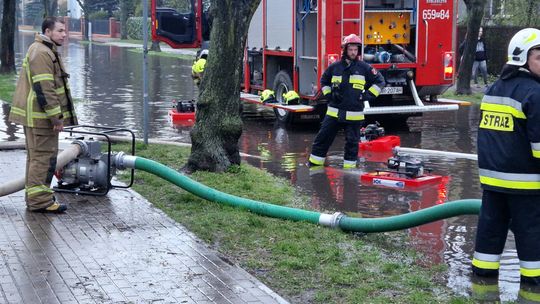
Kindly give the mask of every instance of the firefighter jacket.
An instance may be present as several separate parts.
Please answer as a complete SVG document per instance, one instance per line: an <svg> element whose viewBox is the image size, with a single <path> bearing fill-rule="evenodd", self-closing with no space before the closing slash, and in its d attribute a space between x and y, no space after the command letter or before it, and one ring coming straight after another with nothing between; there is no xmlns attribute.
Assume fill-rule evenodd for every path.
<svg viewBox="0 0 540 304"><path fill-rule="evenodd" d="M500 79L494 83L486 93L481 104L481 118L478 133L478 160L480 181L484 189L501 192L523 194L540 194L540 80L524 69L506 65Z"/></svg>
<svg viewBox="0 0 540 304"><path fill-rule="evenodd" d="M57 51L56 46L49 38L43 35L37 34L34 43L30 46L24 59L18 80L10 113L9 120L13 122L24 126L36 128L47 128L52 129L53 125L61 125L68 126L77 124L77 119L75 115L67 79L70 76L65 71L63 64Z"/></svg>
<svg viewBox="0 0 540 304"><path fill-rule="evenodd" d="M320 81L323 94L329 99L329 103L326 115L336 118L341 121L346 121L351 122L364 120L364 116L363 112L364 106L364 101L369 101L373 100L378 96L385 85L384 77L375 69L365 62L357 60L351 61L349 65L346 60L342 59L341 61L331 64L323 74Z"/></svg>

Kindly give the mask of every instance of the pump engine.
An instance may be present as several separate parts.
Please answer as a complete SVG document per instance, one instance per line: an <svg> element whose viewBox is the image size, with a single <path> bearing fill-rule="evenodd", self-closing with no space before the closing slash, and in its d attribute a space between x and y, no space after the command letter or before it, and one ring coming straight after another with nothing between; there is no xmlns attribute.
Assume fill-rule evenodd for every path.
<svg viewBox="0 0 540 304"><path fill-rule="evenodd" d="M180 113L185 113L194 112L195 110L195 106L193 101L191 100L177 100L179 101L174 100L173 103L176 103L175 107L177 112Z"/></svg>
<svg viewBox="0 0 540 304"><path fill-rule="evenodd" d="M58 180L58 184L54 189L59 192L69 192L82 194L99 195L105 195L112 188L127 188L131 186L133 182L133 170L131 173L131 180L129 185L116 185L111 182L114 175L116 175L117 159L122 158L125 152L112 153L109 134L116 132L130 132L132 140L131 143L132 148L131 155L134 155L135 144L135 136L130 130L117 128L89 126L74 126L65 128L66 132L82 134L89 134L93 136L86 138L82 136L78 137L72 143L81 146L81 152L77 157L55 173ZM95 132L76 130L81 127L106 130L102 132ZM95 140L96 137L105 137L108 149L104 149L102 141Z"/></svg>
<svg viewBox="0 0 540 304"><path fill-rule="evenodd" d="M388 159L387 166L390 170L395 170L395 172L399 174L403 174L410 178L415 178L424 175L424 163L420 159L416 158L406 155L400 155L398 154Z"/></svg>
<svg viewBox="0 0 540 304"><path fill-rule="evenodd" d="M380 127L379 123L375 123L377 124L370 124L361 130L361 137L362 141L371 141L376 139L385 135L385 131L383 127Z"/></svg>

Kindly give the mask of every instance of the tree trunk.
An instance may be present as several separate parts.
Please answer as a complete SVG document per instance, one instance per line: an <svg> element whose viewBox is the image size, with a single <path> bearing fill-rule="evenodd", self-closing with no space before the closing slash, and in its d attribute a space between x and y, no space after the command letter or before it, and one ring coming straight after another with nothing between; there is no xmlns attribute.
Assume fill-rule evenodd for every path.
<svg viewBox="0 0 540 304"><path fill-rule="evenodd" d="M129 17L130 13L133 9L134 5L133 1L129 0L120 0L120 21L121 25L120 27L121 39L128 39L127 32L127 21Z"/></svg>
<svg viewBox="0 0 540 304"><path fill-rule="evenodd" d="M152 42L151 46L150 51L161 52L161 50L159 42L160 41L152 40Z"/></svg>
<svg viewBox="0 0 540 304"><path fill-rule="evenodd" d="M83 22L84 22L83 27L81 30L82 32L82 40L87 41L89 37L89 32L88 34L89 26L89 21L88 17L89 13L89 4L86 2L80 0L76 0L80 7L82 12Z"/></svg>
<svg viewBox="0 0 540 304"><path fill-rule="evenodd" d="M458 72L456 94L464 94L471 95L471 90L470 84L472 73L472 67L474 60L478 38L478 35L484 13L484 8L486 4L486 0L464 0L467 7L467 31L460 67Z"/></svg>
<svg viewBox="0 0 540 304"><path fill-rule="evenodd" d="M14 42L16 19L16 0L3 0L3 13L1 25L0 42L0 73L4 74L9 73L15 72L15 61Z"/></svg>
<svg viewBox="0 0 540 304"><path fill-rule="evenodd" d="M226 170L232 165L239 165L241 161L238 144L242 131L243 124L241 118L240 89L243 66L243 58L248 28L252 17L261 0L214 0L210 8L213 18L213 26L211 32L211 41L208 59L201 85L199 99L196 106L196 122L191 134L192 147L190 157L186 166L186 171L204 170L216 172L222 172Z"/></svg>
<svg viewBox="0 0 540 304"><path fill-rule="evenodd" d="M44 9L44 17L52 16L56 16L57 8L58 8L58 4L57 0L42 0L42 2Z"/></svg>

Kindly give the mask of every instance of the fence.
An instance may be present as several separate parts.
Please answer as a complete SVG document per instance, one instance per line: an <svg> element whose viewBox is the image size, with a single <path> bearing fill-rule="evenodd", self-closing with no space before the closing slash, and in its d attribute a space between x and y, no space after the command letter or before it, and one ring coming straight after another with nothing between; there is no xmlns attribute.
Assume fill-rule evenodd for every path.
<svg viewBox="0 0 540 304"><path fill-rule="evenodd" d="M110 35L110 22L107 18L106 20L91 20L92 26L92 32L93 34Z"/></svg>
<svg viewBox="0 0 540 304"><path fill-rule="evenodd" d="M68 18L68 30L74 32L81 32L81 19Z"/></svg>

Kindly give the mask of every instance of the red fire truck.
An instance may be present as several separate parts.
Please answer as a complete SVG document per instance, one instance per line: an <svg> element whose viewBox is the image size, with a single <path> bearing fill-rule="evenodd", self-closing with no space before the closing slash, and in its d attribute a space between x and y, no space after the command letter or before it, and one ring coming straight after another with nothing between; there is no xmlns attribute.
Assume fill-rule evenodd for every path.
<svg viewBox="0 0 540 304"><path fill-rule="evenodd" d="M243 91L241 97L244 101L258 103L257 93L267 88L275 90L277 100L282 102L282 93L295 89L303 100L299 105L285 105L281 103L269 103L264 106L274 107L277 119L284 121L322 119L326 108L325 102L318 99L319 79L329 64L340 59L342 38L351 33L357 33L363 40L362 59L381 71L387 84L378 98L372 105L366 104L365 115L386 114L417 115L423 112L455 110L459 107L455 104L435 103L438 95L450 87L454 81L457 0L262 0L251 21L245 50ZM166 0L152 0L152 39L165 42L175 48L198 47L208 38L209 28L202 0L189 0L190 7L180 10L171 6L176 1ZM430 105L424 104L428 100Z"/></svg>

